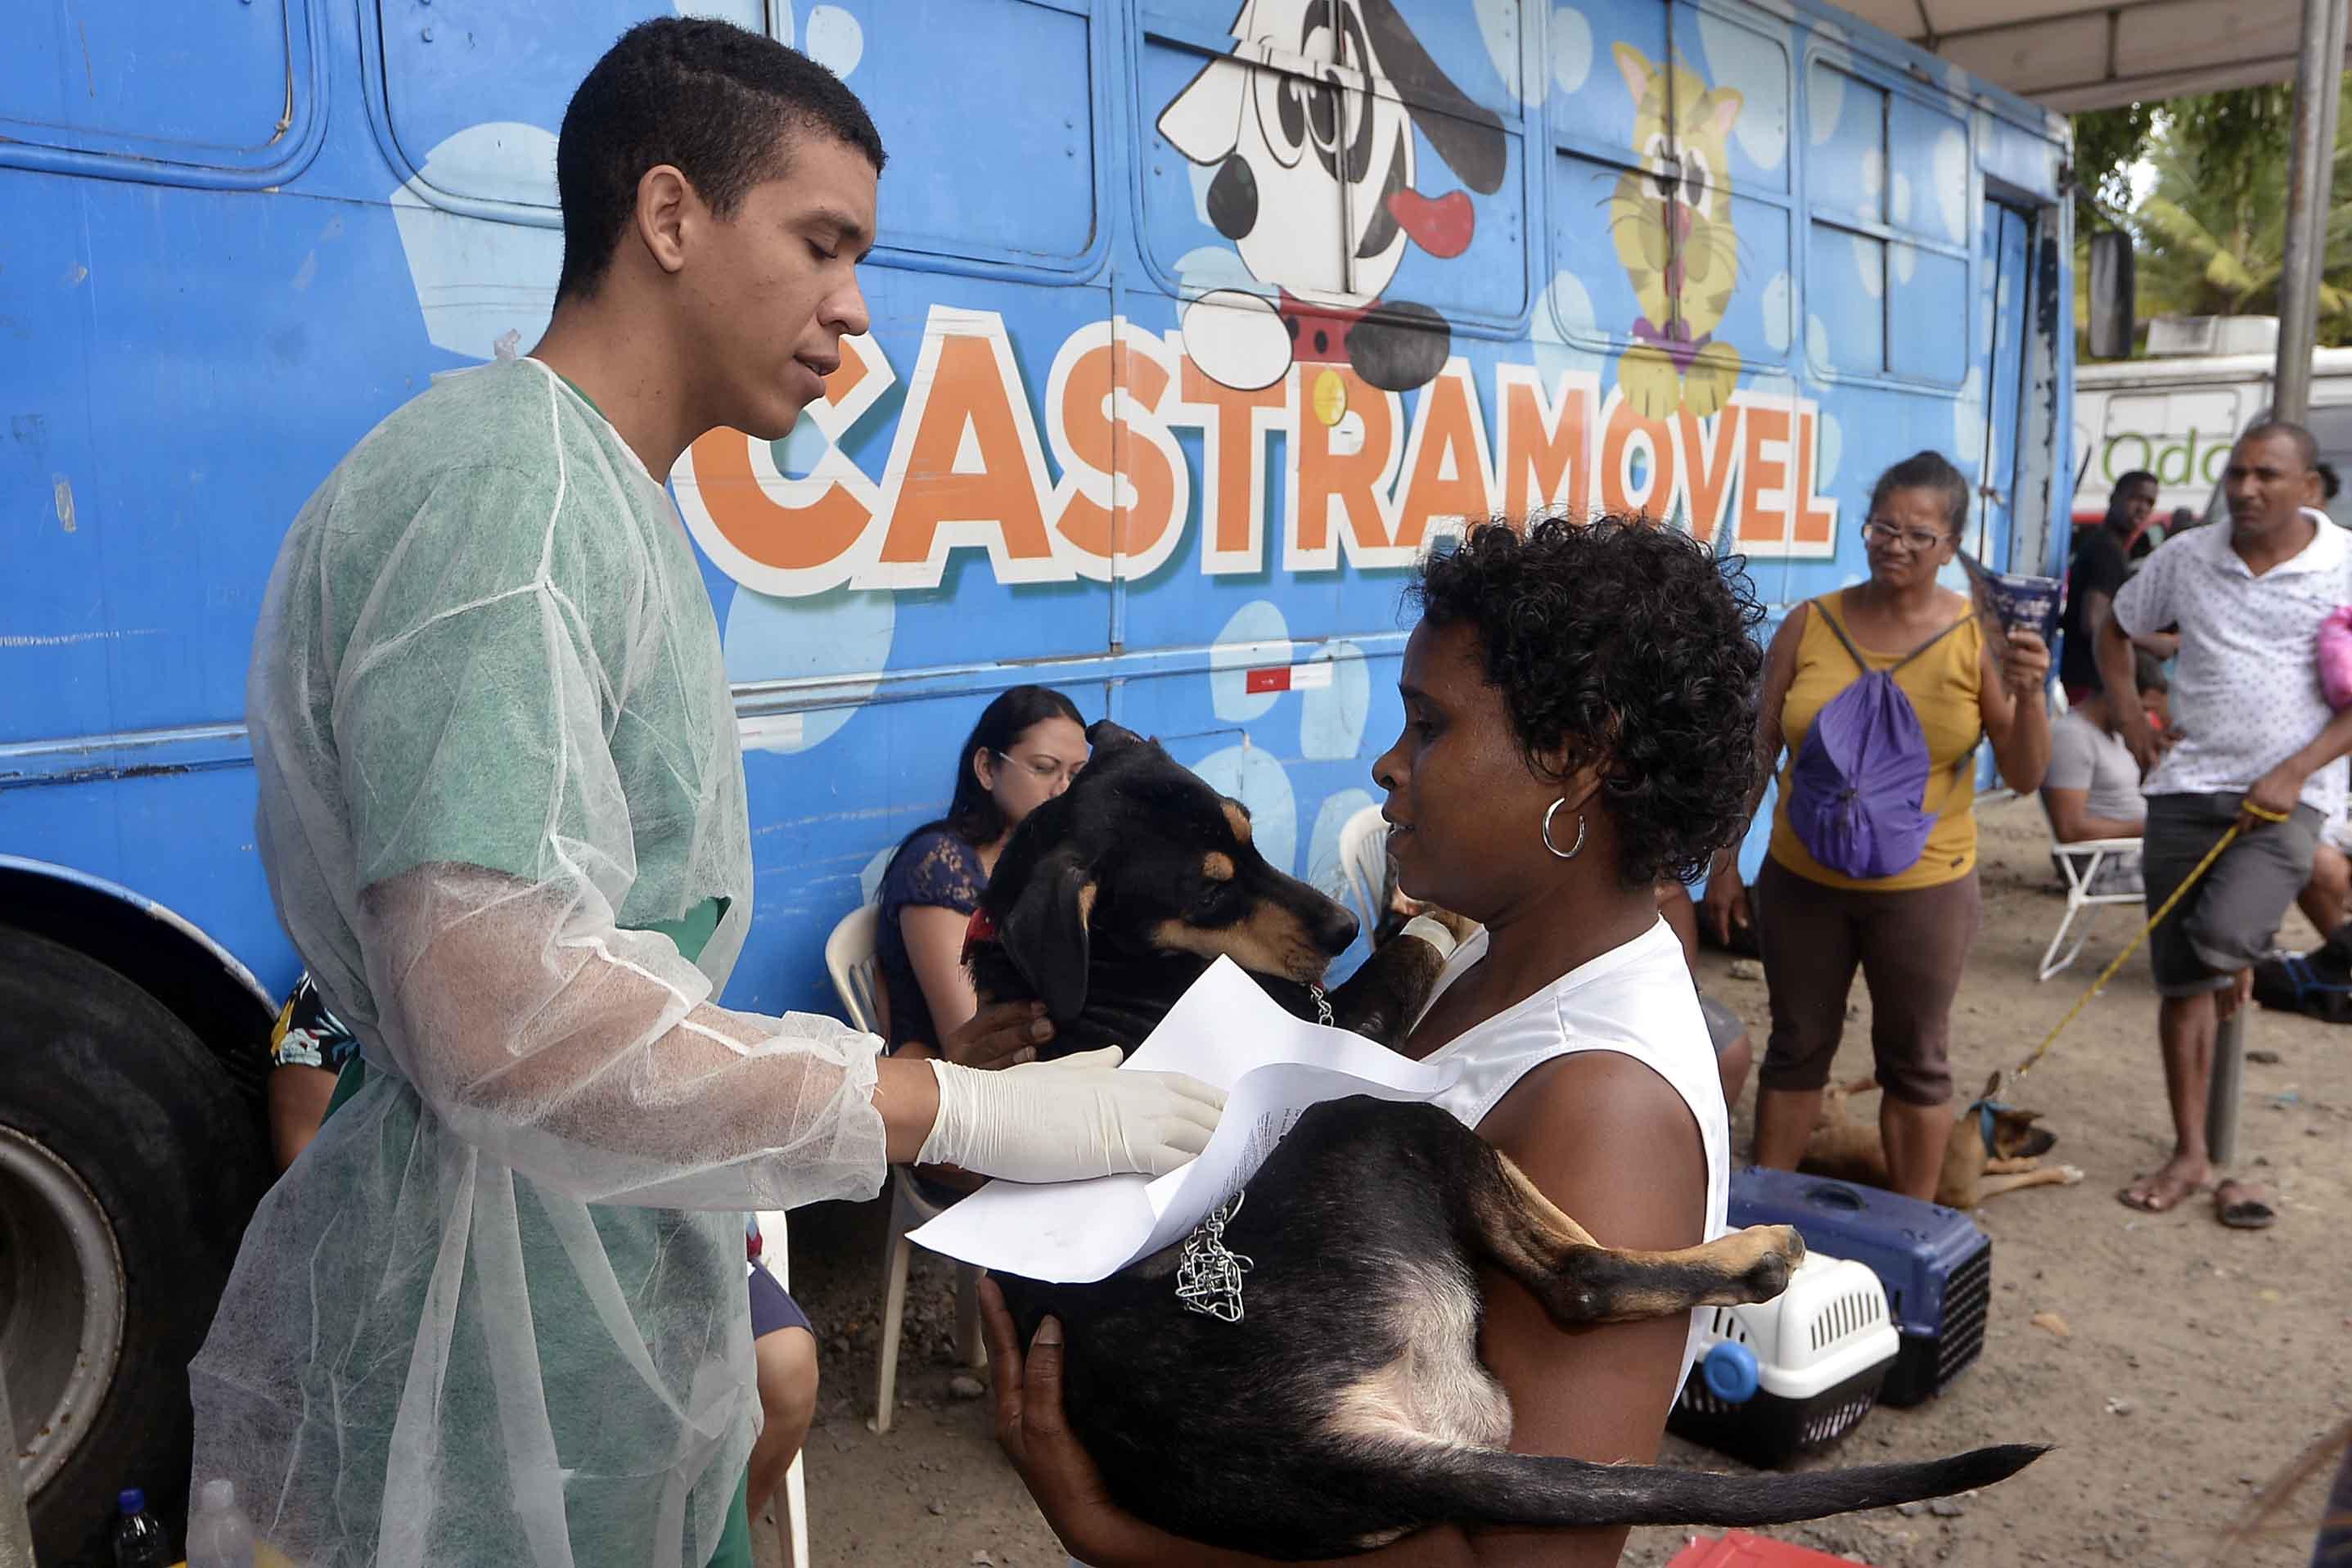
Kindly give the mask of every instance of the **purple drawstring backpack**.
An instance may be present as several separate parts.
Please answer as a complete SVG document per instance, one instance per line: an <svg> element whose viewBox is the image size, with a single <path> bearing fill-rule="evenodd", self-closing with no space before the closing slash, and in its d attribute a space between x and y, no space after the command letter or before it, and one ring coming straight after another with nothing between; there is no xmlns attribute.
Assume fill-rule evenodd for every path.
<svg viewBox="0 0 2352 1568"><path fill-rule="evenodd" d="M1821 710L1793 763L1788 805L1790 824L1799 840L1820 866L1845 877L1864 881L1895 875L1916 864L1936 819L1921 809L1932 765L1925 733L1911 700L1893 679L1895 672L1919 657L1970 617L1963 616L1923 642L1887 669L1874 671L1822 601L1811 602L1863 673Z"/></svg>

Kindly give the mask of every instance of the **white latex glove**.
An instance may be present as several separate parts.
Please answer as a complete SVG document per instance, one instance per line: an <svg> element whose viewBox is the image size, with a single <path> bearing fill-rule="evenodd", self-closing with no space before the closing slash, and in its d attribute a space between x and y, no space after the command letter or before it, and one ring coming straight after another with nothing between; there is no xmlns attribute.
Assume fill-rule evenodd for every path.
<svg viewBox="0 0 2352 1568"><path fill-rule="evenodd" d="M933 1059L940 1101L937 1118L916 1163L953 1165L978 1173L1025 1183L1050 1183L1140 1172L1156 1177L1197 1156L1213 1131L1226 1098L1224 1092L1183 1074L1118 1070L1121 1054L1115 1047L1054 1060L994 1070L976 1070Z"/></svg>

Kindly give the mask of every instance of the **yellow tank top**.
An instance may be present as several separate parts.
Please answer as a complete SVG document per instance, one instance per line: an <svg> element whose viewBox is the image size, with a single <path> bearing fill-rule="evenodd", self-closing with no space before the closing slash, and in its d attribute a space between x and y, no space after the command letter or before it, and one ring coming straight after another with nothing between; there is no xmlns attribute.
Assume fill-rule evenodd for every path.
<svg viewBox="0 0 2352 1568"><path fill-rule="evenodd" d="M1793 763L1819 713L1860 675L1854 661L1828 622L1833 597L1840 626L1843 626L1843 593L1812 603L1799 644L1796 669L1780 713L1787 761L1781 768L1769 854L1785 868L1822 885L1848 889L1894 891L1937 886L1968 875L1977 859L1974 754L1982 737L1980 699L1982 634L1971 610L1965 621L1892 676L1916 710L1929 751L1930 771L1922 808L1936 819L1918 860L1903 872L1874 880L1853 879L1822 866L1806 850L1789 822L1787 802ZM1872 669L1887 669L1901 663L1906 652L1883 653L1865 647L1860 650Z"/></svg>

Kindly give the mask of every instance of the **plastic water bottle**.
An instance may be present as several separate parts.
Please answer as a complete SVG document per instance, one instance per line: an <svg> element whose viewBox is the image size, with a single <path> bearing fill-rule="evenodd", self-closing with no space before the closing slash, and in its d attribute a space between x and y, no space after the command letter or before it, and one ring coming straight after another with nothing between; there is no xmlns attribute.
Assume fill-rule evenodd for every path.
<svg viewBox="0 0 2352 1568"><path fill-rule="evenodd" d="M115 1568L165 1568L172 1562L166 1532L161 1522L146 1510L143 1490L136 1488L122 1489L118 1498L120 1515L114 1530L113 1545Z"/></svg>
<svg viewBox="0 0 2352 1568"><path fill-rule="evenodd" d="M199 1506L189 1521L187 1534L187 1568L255 1568L255 1529L236 1503L234 1484L225 1479L207 1481L202 1489Z"/></svg>

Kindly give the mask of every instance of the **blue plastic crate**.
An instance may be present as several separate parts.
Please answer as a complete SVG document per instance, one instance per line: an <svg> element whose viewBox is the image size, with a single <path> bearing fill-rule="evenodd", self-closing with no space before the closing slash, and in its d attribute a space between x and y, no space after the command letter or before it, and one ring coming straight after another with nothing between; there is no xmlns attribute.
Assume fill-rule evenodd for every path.
<svg viewBox="0 0 2352 1568"><path fill-rule="evenodd" d="M1788 1172L1750 1167L1733 1173L1728 1220L1734 1228L1760 1224L1793 1225L1810 1248L1864 1263L1880 1277L1903 1345L1879 1394L1881 1404L1914 1405L1937 1394L1980 1354L1991 1293L1991 1240L1968 1215L1952 1209L1868 1187Z"/></svg>

